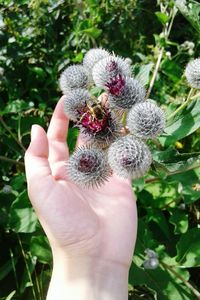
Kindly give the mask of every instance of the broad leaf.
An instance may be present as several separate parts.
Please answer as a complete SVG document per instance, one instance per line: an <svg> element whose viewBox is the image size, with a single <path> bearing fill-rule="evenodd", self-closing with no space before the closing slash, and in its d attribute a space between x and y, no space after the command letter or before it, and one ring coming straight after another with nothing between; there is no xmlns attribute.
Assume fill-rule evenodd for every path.
<svg viewBox="0 0 200 300"><path fill-rule="evenodd" d="M48 241L46 237L44 236L35 236L31 238L30 250L32 254L32 256L36 256L38 261L45 264L51 264L52 262L52 255Z"/></svg>
<svg viewBox="0 0 200 300"><path fill-rule="evenodd" d="M176 2L175 2L177 7L181 13L191 24L197 31L198 32L200 33L200 24L199 19L200 9L200 5L197 1L189 0L185 1L181 0L176 0Z"/></svg>
<svg viewBox="0 0 200 300"><path fill-rule="evenodd" d="M139 71L135 77L141 84L145 86L146 85L149 83L150 75L150 73L154 65L153 63L151 63L144 65L140 66Z"/></svg>
<svg viewBox="0 0 200 300"><path fill-rule="evenodd" d="M168 300L170 294L170 299L183 300L191 300L193 295L192 295L190 290L171 272L167 270L162 268L161 266L154 270L146 270L133 264L130 270L129 277L129 282L137 286L138 285L147 286L156 291L157 299ZM182 276L183 278L187 277L187 273L182 270L178 268L174 268L176 272Z"/></svg>
<svg viewBox="0 0 200 300"><path fill-rule="evenodd" d="M180 154L174 147L170 147L163 151L154 151L153 153L153 157L155 165L158 169L162 169L168 173L172 173L174 172L187 170L188 168L195 167L195 165L199 165L200 152L188 153L182 153Z"/></svg>
<svg viewBox="0 0 200 300"><path fill-rule="evenodd" d="M155 14L158 19L163 25L167 23L169 20L169 16L164 13L160 12L155 12Z"/></svg>
<svg viewBox="0 0 200 300"><path fill-rule="evenodd" d="M200 126L200 99L196 99L198 100L194 100L178 115L177 116L174 120L170 120L170 124L165 128L165 131L166 135L162 135L159 139L162 145L167 146L169 146L175 143L176 141L181 139L189 135L199 128Z"/></svg>
<svg viewBox="0 0 200 300"><path fill-rule="evenodd" d="M200 228L194 228L189 230L189 231L182 235L176 247L177 247L177 262L183 266L188 267L195 267L200 266Z"/></svg>
<svg viewBox="0 0 200 300"><path fill-rule="evenodd" d="M185 233L187 231L188 227L188 216L186 212L176 208L177 209L171 210L171 215L169 220L174 226L175 227L174 232L176 234Z"/></svg>
<svg viewBox="0 0 200 300"><path fill-rule="evenodd" d="M31 233L35 231L38 223L36 214L35 213L31 205L26 191L23 191L17 198L13 203L11 206L10 210L9 219L9 228L16 232Z"/></svg>

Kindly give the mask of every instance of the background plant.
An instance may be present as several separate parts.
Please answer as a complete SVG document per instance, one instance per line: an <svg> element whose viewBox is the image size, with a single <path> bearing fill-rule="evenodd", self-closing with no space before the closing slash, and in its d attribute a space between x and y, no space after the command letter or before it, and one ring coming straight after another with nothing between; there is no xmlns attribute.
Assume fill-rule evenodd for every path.
<svg viewBox="0 0 200 300"><path fill-rule="evenodd" d="M0 180L0 299L44 299L51 274L52 260L48 243L27 197L23 158L25 149L28 145L31 125L37 123L46 128L55 105L61 94L58 87L58 79L61 72L68 64L81 62L85 52L92 47L101 46L124 57L130 57L133 62L133 71L138 79L147 87L148 94L159 103L166 112L168 119L166 133L152 143L154 151L154 168L147 176L133 182L133 190L137 193L139 221L138 238L129 280L130 299L195 299L200 297L199 284L200 249L199 208L200 193L199 188L199 142L200 108L199 97L189 93L190 89L183 74L186 65L189 60L199 56L200 50L199 36L200 32L200 23L199 19L200 5L197 1L178 0L175 7L174 1L122 0L55 1L45 0L1 0L0 5L0 142L0 159L1 163ZM73 150L77 132L71 125L68 140L71 152ZM151 257L147 249L153 250L157 256ZM152 264L152 258L157 268L149 268Z"/></svg>

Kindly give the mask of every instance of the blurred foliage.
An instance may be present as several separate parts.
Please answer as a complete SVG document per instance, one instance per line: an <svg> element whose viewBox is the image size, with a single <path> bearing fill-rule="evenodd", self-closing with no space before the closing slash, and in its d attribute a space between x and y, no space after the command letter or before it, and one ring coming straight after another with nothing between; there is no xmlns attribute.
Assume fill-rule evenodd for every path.
<svg viewBox="0 0 200 300"><path fill-rule="evenodd" d="M47 127L53 109L60 95L58 80L60 72L69 64L81 62L85 52L92 47L103 47L118 54L132 59L135 76L148 88L160 54L160 64L150 97L156 100L166 112L168 116L179 107L190 91L183 74L185 66L189 60L199 56L200 50L199 34L200 30L200 4L196 1L176 0L176 7L173 0L150 1L146 0L90 0L84 1L60 0L56 1L50 0L0 0L0 159L1 163L0 178L0 299L35 299L44 300L51 274L52 264L51 252L48 243L29 201L27 194L23 160L24 152L28 145L31 125L35 123ZM137 243L129 278L129 299L168 299L172 300L195 299L199 297L200 235L199 223L200 215L200 188L199 184L200 170L199 150L200 140L199 134L200 112L199 96L167 123L165 132L159 139L150 145L154 156L154 163L152 169L146 177L135 181L133 187L138 199L139 226ZM143 264L147 257L144 251L148 248L153 249L158 254L159 266L153 270L144 269ZM71 126L68 139L70 149L74 148L77 132Z"/></svg>

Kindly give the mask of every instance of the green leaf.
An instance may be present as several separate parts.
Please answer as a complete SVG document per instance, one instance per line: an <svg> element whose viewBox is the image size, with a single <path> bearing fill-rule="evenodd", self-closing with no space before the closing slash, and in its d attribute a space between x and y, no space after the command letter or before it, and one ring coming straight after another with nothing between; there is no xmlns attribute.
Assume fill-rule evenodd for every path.
<svg viewBox="0 0 200 300"><path fill-rule="evenodd" d="M182 72L183 72L181 67L173 61L168 59L164 59L161 65L161 71L171 80L176 83L176 82L180 81L182 76Z"/></svg>
<svg viewBox="0 0 200 300"><path fill-rule="evenodd" d="M97 29L99 28L91 27L93 28L88 28L83 30L83 32L89 36L90 37L95 39L99 37L101 35L102 31L102 29Z"/></svg>
<svg viewBox="0 0 200 300"><path fill-rule="evenodd" d="M198 100L193 100L179 115L166 126L165 131L166 135L164 135L160 136L159 140L163 146L169 146L175 143L176 141L181 139L189 135L195 131L200 127L200 99L196 99Z"/></svg>
<svg viewBox="0 0 200 300"><path fill-rule="evenodd" d="M165 269L160 266L154 270L146 270L134 264L132 264L129 274L129 283L135 286L139 285L146 286L156 291L157 297L156 299L169 300L169 299L184 300L190 300L192 296L191 291L183 284L184 283L172 273ZM183 278L188 277L188 273L178 268L174 268L179 275L180 273Z"/></svg>
<svg viewBox="0 0 200 300"><path fill-rule="evenodd" d="M185 233L187 231L188 227L188 216L185 211L182 211L178 209L175 209L170 212L171 214L169 221L175 226L174 233L176 234Z"/></svg>
<svg viewBox="0 0 200 300"><path fill-rule="evenodd" d="M147 214L148 222L153 221L158 225L162 233L162 240L165 235L165 238L170 240L171 237L169 229L169 223L168 223L166 218L162 211L157 209L153 209L149 208L147 211Z"/></svg>
<svg viewBox="0 0 200 300"><path fill-rule="evenodd" d="M36 236L32 237L30 245L30 250L33 256L36 256L38 261L39 261L44 264L48 264L51 265L52 261L52 255L48 241L46 237L44 236Z"/></svg>
<svg viewBox="0 0 200 300"><path fill-rule="evenodd" d="M4 299L7 300L11 300L16 293L16 290L14 290Z"/></svg>
<svg viewBox="0 0 200 300"><path fill-rule="evenodd" d="M172 173L174 172L187 170L187 168L194 166L199 164L198 160L200 157L200 152L188 153L181 153L181 154L175 149L172 146L163 151L153 151L153 157L155 165L155 166L159 171L159 169L163 170L168 173Z"/></svg>
<svg viewBox="0 0 200 300"><path fill-rule="evenodd" d="M25 255L27 256L23 258L26 260L26 265L22 272L22 270L21 269L22 278L21 276L20 285L20 293L23 293L27 287L31 287L33 286L33 282L31 278L31 275L33 271L35 268L36 262L37 262L35 258L30 256L31 255Z"/></svg>
<svg viewBox="0 0 200 300"><path fill-rule="evenodd" d="M157 208L162 208L168 205L172 200L173 199L177 197L177 183L172 183L166 184L166 180L163 181L150 183L148 184L146 184L145 189L146 190L151 194L152 194L154 199L153 200L151 206Z"/></svg>
<svg viewBox="0 0 200 300"><path fill-rule="evenodd" d="M199 19L200 9L200 5L198 2L191 0L187 0L187 2L185 1L176 1L176 5L181 13L190 23L196 30L196 31L200 33L200 24Z"/></svg>
<svg viewBox="0 0 200 300"><path fill-rule="evenodd" d="M155 12L155 14L158 19L163 25L167 23L169 20L169 15L168 17L165 13L159 12Z"/></svg>
<svg viewBox="0 0 200 300"><path fill-rule="evenodd" d="M44 79L46 76L46 74L43 68L39 67L36 67L36 66L32 68L32 71L39 77L37 78Z"/></svg>
<svg viewBox="0 0 200 300"><path fill-rule="evenodd" d="M145 249L149 248L154 249L158 244L158 243L154 238L153 240L153 235L150 229L149 228L146 218L140 218L138 222L138 228L136 244L135 249L135 255L140 256L138 257L144 256L144 253Z"/></svg>
<svg viewBox="0 0 200 300"><path fill-rule="evenodd" d="M11 102L7 104L1 112L1 116L2 115L13 113L19 113L25 110L27 110L33 107L33 102L27 102L23 100L18 99L16 100Z"/></svg>
<svg viewBox="0 0 200 300"><path fill-rule="evenodd" d="M151 63L144 65L140 66L139 71L135 77L141 84L145 86L146 85L149 83L150 77L150 73L154 65L153 63Z"/></svg>
<svg viewBox="0 0 200 300"><path fill-rule="evenodd" d="M182 235L179 241L176 246L177 248L177 259L176 259L178 263L185 267L195 267L200 266L200 228L194 228L189 230L187 230L189 231Z"/></svg>
<svg viewBox="0 0 200 300"><path fill-rule="evenodd" d="M184 186L183 189L182 194L184 198L184 202L187 204L189 204L193 202L194 202L200 198L200 191L193 190L192 186Z"/></svg>
<svg viewBox="0 0 200 300"><path fill-rule="evenodd" d="M70 127L68 130L67 142L69 149L70 153L72 153L73 152L75 148L76 142L79 132L78 128L74 127Z"/></svg>
<svg viewBox="0 0 200 300"><path fill-rule="evenodd" d="M193 158L197 158L200 156L200 152L188 153L180 153L172 146L170 146L170 147L163 151L154 151L153 154L153 159L158 162L165 163L176 163L182 161L186 162L189 159Z"/></svg>
<svg viewBox="0 0 200 300"><path fill-rule="evenodd" d="M183 172L179 174L175 174L166 178L166 181L170 183L171 182L178 182L180 183L182 187L181 196L186 204L189 204L195 201L200 198L200 191L196 190L194 190L194 186L199 183L199 176L197 173L198 168L194 170L190 170L186 172Z"/></svg>
<svg viewBox="0 0 200 300"><path fill-rule="evenodd" d="M17 257L12 258L14 259L9 259L5 264L0 267L0 280L1 280L8 275L13 268L13 264L16 264L17 260L18 260Z"/></svg>
<svg viewBox="0 0 200 300"><path fill-rule="evenodd" d="M37 219L37 217L33 209L34 208L24 208L22 209L13 209L11 214L10 215L10 220L9 225L12 230L16 232L31 233L35 231L36 231L36 227L38 222Z"/></svg>
<svg viewBox="0 0 200 300"><path fill-rule="evenodd" d="M37 217L31 205L26 191L23 191L17 198L13 203L11 206L9 216L9 228L16 232L31 233L35 231L38 223Z"/></svg>
<svg viewBox="0 0 200 300"><path fill-rule="evenodd" d="M136 179L132 182L132 186L135 187L133 188L139 192L143 190L145 183L145 182L144 178L138 178L140 179Z"/></svg>

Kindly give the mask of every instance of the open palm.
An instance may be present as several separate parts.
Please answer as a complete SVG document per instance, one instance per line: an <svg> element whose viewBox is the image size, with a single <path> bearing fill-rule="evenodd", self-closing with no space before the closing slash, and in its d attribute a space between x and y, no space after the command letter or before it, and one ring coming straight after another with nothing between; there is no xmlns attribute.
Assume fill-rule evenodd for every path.
<svg viewBox="0 0 200 300"><path fill-rule="evenodd" d="M68 179L66 174L65 165L69 155L66 139L69 120L63 113L63 96L58 103L53 114L47 134L39 125L33 125L31 142L25 156L26 172L29 196L34 208L50 242L52 249L59 249L70 256L93 256L99 259L113 261L127 265L130 265L136 236L137 226L137 217L135 199L131 187L130 181L120 179L114 175L101 187L97 189L88 189L80 188ZM82 144L81 138L78 138L78 145Z"/></svg>

